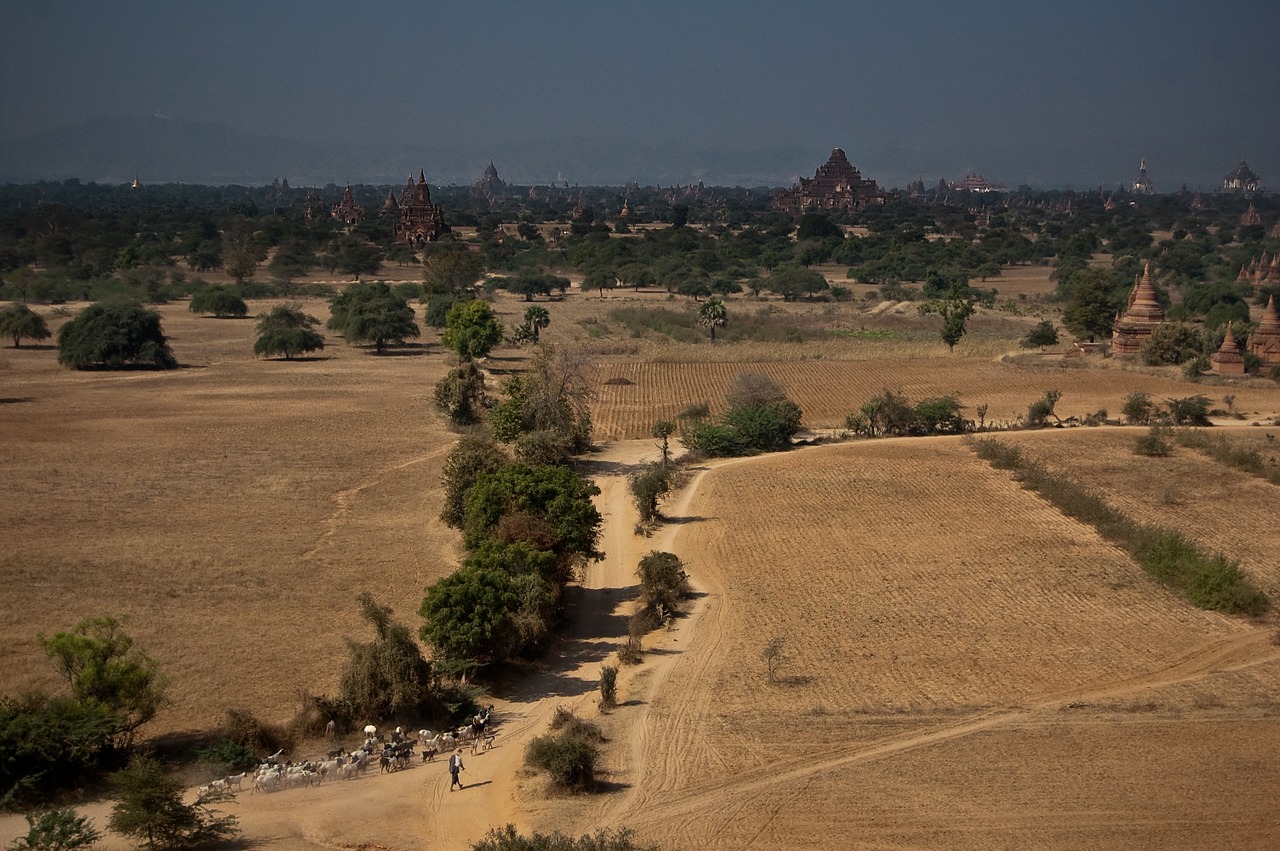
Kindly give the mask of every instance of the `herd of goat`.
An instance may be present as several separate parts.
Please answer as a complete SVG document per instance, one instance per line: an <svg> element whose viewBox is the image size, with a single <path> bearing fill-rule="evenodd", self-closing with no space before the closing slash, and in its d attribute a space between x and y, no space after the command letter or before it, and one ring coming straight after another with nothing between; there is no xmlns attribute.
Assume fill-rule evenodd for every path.
<svg viewBox="0 0 1280 851"><path fill-rule="evenodd" d="M364 743L352 750L340 747L314 759L297 763L282 760L283 750L266 757L252 773L242 772L212 781L196 790L198 799L234 794L250 783L250 792L274 792L297 787L319 785L324 781L356 779L376 765L381 773L391 773L411 766L416 748L423 764L433 761L438 754L469 745L472 755L484 752L493 746L495 735L492 729L493 706L489 706L465 724L455 729L438 733L427 729L418 730L416 738L408 735L399 727L388 736L377 734L375 728L366 727Z"/></svg>

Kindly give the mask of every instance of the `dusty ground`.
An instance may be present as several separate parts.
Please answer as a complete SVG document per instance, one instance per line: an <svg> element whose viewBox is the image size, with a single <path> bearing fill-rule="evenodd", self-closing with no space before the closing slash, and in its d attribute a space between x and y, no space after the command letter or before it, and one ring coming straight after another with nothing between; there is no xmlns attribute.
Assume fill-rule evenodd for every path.
<svg viewBox="0 0 1280 851"><path fill-rule="evenodd" d="M494 698L501 721L495 750L467 759L469 789L451 794L440 764L313 789L241 796L231 807L254 845L276 848L464 848L493 824L579 831L624 824L669 847L768 848L1104 847L1259 848L1280 844L1280 768L1280 654L1274 617L1254 623L1199 612L1152 585L1124 556L978 460L955 440L859 442L708 466L666 511L675 520L650 539L636 538L623 478L629 464L658 454L652 440L607 444L595 460L608 557L586 576L569 633L545 669ZM214 725L227 705L246 706L270 721L288 718L299 690L333 691L347 636L364 639L353 598L367 587L411 624L424 586L456 563L456 536L436 522L438 469L451 437L432 415L427 395L446 364L433 335L403 356L376 359L331 337L323 360L287 365L247 356L253 323L202 319L173 304L163 314L183 369L175 373L81 374L57 369L51 349L2 353L0 447L8 479L0 526L11 531L0 564L3 692L56 685L41 666L33 637L105 612L129 615L131 632L174 678L174 704L157 724L159 732ZM1134 516L1176 521L1227 552L1279 599L1273 488L1188 451L1145 464L1127 451L1135 431L1083 429L1016 435L1048 463L1077 471ZM542 780L521 771L522 746L561 704L593 715L597 673L624 635L636 561L650 549L672 549L684 558L700 591L691 614L654 637L644 665L622 671L619 709L600 719L611 739L603 765L610 793L583 799L545 798ZM876 391L893 375L925 388L930 366L968 392L943 349L907 372L891 357L843 367ZM677 384L658 378L636 386L655 396L615 415L602 394L598 420L621 435L658 417ZM840 373L823 359L785 376L788 388L819 406ZM1111 371L1062 370L1090 405L1117 407ZM1232 388L1245 411L1280 411L1274 384ZM759 653L770 638L783 636L788 658L770 684ZM552 341L575 339L572 302L552 305ZM632 367L620 356L597 369L664 367L644 353ZM793 364L744 351L743 360L770 370ZM692 371L710 389L720 376L711 360ZM17 834L21 818L2 818L0 843ZM502 354L489 365L496 377L520 364ZM498 307L511 322L524 305L506 300ZM107 804L82 807L103 825ZM1009 395L1042 384L1035 373Z"/></svg>

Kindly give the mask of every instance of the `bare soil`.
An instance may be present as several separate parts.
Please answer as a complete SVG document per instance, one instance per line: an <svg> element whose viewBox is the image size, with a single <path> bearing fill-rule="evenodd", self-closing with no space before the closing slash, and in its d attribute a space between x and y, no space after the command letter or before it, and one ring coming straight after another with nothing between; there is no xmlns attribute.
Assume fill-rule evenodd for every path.
<svg viewBox="0 0 1280 851"><path fill-rule="evenodd" d="M493 825L577 832L622 825L670 848L1261 848L1279 845L1280 654L1275 615L1253 622L1199 611L1155 585L1123 554L980 461L956 439L860 442L705 465L664 510L670 520L653 538L637 538L624 475L659 452L653 439L609 442L587 464L602 488L606 561L593 565L574 594L571 625L543 668L493 694L500 721L495 749L467 758L466 790L450 793L443 763L275 794L242 792L231 806L252 846L286 849L466 847ZM287 721L301 691L333 693L348 637L367 641L354 600L366 588L412 625L425 586L457 565L458 537L439 523L439 467L453 438L430 409L429 392L448 364L436 337L381 359L331 336L322 359L291 364L252 358L253 322L193 317L182 303L161 309L183 369L173 372L79 373L58 369L52 349L3 350L0 456L8 473L0 526L9 531L0 561L0 692L57 687L34 638L99 614L127 615L129 631L173 679L172 702L150 734L212 728L228 706L245 706L267 721ZM1052 385L1083 409L1107 406L1148 380L1157 398L1198 392L1175 376L1111 369L1058 369L981 357L958 363L940 346L905 353L855 341L815 362L759 347L663 347L636 340L634 353L597 354L598 421L605 436L637 436L673 406L716 396L736 368L770 371L824 425L887 385L921 396L938 386L1015 413ZM1166 460L1132 456L1133 429L1077 429L1008 435L1038 457L1091 483L1132 516L1178 524L1225 552L1279 600L1273 486L1182 449ZM594 717L597 676L625 635L639 557L651 549L670 549L685 559L698 591L688 614L650 637L644 663L622 669L619 708L597 718L607 732L602 795L548 797L545 780L522 769L523 746L561 705ZM592 342L582 331L595 297L551 303L553 343ZM1268 381L1229 387L1250 423L1280 411L1280 392ZM771 683L759 654L770 638L784 638L787 658ZM523 358L503 349L487 365L495 384ZM20 816L0 817L0 843L23 832ZM105 827L108 801L79 807ZM1276 427L1232 429L1264 444ZM499 300L506 322L523 313L523 302ZM613 374L635 375L635 386L602 385ZM330 745L315 741L294 756L303 759Z"/></svg>

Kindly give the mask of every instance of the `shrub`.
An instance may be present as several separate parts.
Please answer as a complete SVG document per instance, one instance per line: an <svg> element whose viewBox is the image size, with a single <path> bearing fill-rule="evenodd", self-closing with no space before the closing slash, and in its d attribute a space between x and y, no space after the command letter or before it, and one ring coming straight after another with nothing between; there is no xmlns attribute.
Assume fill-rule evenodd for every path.
<svg viewBox="0 0 1280 851"><path fill-rule="evenodd" d="M1207 426L1211 425L1208 415L1211 400L1202 395L1197 395L1178 399L1167 399L1165 403L1171 424L1181 426Z"/></svg>
<svg viewBox="0 0 1280 851"><path fill-rule="evenodd" d="M1138 438L1135 444L1135 454L1151 457L1161 457L1168 456L1172 451L1172 444L1166 439L1168 431L1158 426L1152 426L1147 434Z"/></svg>
<svg viewBox="0 0 1280 851"><path fill-rule="evenodd" d="M468 361L451 370L434 386L434 401L437 408L448 416L451 422L456 426L470 425L478 422L485 407L485 378L480 369L472 361Z"/></svg>
<svg viewBox="0 0 1280 851"><path fill-rule="evenodd" d="M227 708L221 730L222 740L227 743L225 753L246 752L263 756L284 749L292 748L293 742L287 731L276 725L263 724L249 710L240 708Z"/></svg>
<svg viewBox="0 0 1280 851"><path fill-rule="evenodd" d="M615 831L603 829L592 835L584 835L576 839L560 833L546 835L536 832L527 837L518 833L513 825L508 824L503 828L492 828L483 839L471 846L470 851L659 851L658 846L637 845L630 830L622 829Z"/></svg>
<svg viewBox="0 0 1280 851"><path fill-rule="evenodd" d="M29 814L24 815L29 828L27 834L16 839L7 847L7 851L72 851L93 846L102 836L87 817L79 816L73 808L60 809L56 808Z"/></svg>
<svg viewBox="0 0 1280 851"><path fill-rule="evenodd" d="M118 721L110 709L100 704L87 704L68 697L50 697L40 694L29 694L20 698L0 697L0 800L9 799L22 803L46 800L57 791L75 788L96 778L101 771L114 767L119 753L112 747Z"/></svg>
<svg viewBox="0 0 1280 851"><path fill-rule="evenodd" d="M173 849L192 848L226 839L238 832L237 819L233 816L219 816L207 805L221 800L226 796L206 796L191 804L183 803L184 787L179 782L166 776L159 763L150 757L140 756L134 758L126 768L113 776L118 798L109 819L109 826L115 832L137 839L143 847L154 849Z"/></svg>
<svg viewBox="0 0 1280 851"><path fill-rule="evenodd" d="M219 773L234 773L253 768L259 763L259 758L247 746L228 738L222 738L207 746L199 749L195 753L197 759L216 768ZM261 753L273 753L275 750L265 750Z"/></svg>
<svg viewBox="0 0 1280 851"><path fill-rule="evenodd" d="M679 557L670 552L652 551L640 560L637 570L640 581L640 601L642 608L656 612L660 607L668 613L674 612L682 601L691 592L685 567Z"/></svg>
<svg viewBox="0 0 1280 851"><path fill-rule="evenodd" d="M603 665L601 671L599 682L600 704L603 709L613 708L617 702L617 678L618 670L615 666Z"/></svg>
<svg viewBox="0 0 1280 851"><path fill-rule="evenodd" d="M640 516L641 523L651 523L659 518L658 503L671 489L672 468L661 460L649 463L628 477L628 486Z"/></svg>
<svg viewBox="0 0 1280 851"><path fill-rule="evenodd" d="M190 313L212 313L215 317L222 318L233 317L238 319L248 315L248 307L243 298L228 288L218 286L203 288L194 294L189 305Z"/></svg>
<svg viewBox="0 0 1280 851"><path fill-rule="evenodd" d="M1134 391L1125 397L1121 413L1129 424L1144 425L1149 423L1155 410L1155 406L1149 394L1142 391Z"/></svg>
<svg viewBox="0 0 1280 851"><path fill-rule="evenodd" d="M574 792L589 791L595 787L595 765L599 758L599 750L595 743L574 726L568 726L557 736L540 736L530 741L525 752L525 761L529 766L548 772L556 786Z"/></svg>
<svg viewBox="0 0 1280 851"><path fill-rule="evenodd" d="M390 607L379 605L367 590L358 596L362 619L374 629L375 635L373 642L361 643L348 639L349 660L341 675L339 690L340 697L353 712L364 718L415 721L438 710L438 704L432 686L433 679L431 665L424 658L408 627L392 619Z"/></svg>
<svg viewBox="0 0 1280 851"><path fill-rule="evenodd" d="M1061 396L1061 392L1055 389L1047 391L1043 397L1030 405L1024 423L1027 428L1041 428L1045 427L1050 416L1056 417L1054 409Z"/></svg>

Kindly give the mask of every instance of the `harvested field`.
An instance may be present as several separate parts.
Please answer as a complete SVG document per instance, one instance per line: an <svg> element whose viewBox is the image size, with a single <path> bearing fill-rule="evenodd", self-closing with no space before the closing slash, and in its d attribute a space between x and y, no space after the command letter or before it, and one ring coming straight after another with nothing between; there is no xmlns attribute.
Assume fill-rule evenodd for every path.
<svg viewBox="0 0 1280 851"><path fill-rule="evenodd" d="M546 664L501 688L499 747L468 762L472 789L446 796L447 776L437 766L275 795L241 796L234 806L252 843L309 851L339 847L464 848L491 824L579 831L626 825L673 848L1270 847L1280 843L1274 800L1280 785L1280 646L1274 643L1277 615L1255 623L1199 611L1155 585L1127 558L950 439L859 442L710 465L664 509L674 519L651 538L637 538L625 474L658 453L648 428L693 401L717 405L736 371L766 372L801 404L809 427L840 427L846 414L887 386L915 398L957 392L968 411L986 401L989 420L1017 419L1047 388L1061 389L1060 416L1118 409L1133 389L1161 398L1231 393L1249 423L1280 412L1280 390L1265 380L1218 385L1101 362L1071 368L1035 353L1006 361L1017 331L974 331L951 355L910 311L877 323L858 304L777 306L851 333L807 344L679 344L619 337L591 295L550 302L549 342L590 345L599 437L644 439L606 446L589 468L601 481L607 560L592 567L573 596L581 606ZM11 533L0 563L4 592L0 670L6 693L56 685L34 638L100 614L129 615L128 630L173 679L173 700L147 734L209 728L236 705L272 722L289 719L301 690L333 693L349 637L367 641L354 600L366 588L414 629L423 588L457 564L459 537L438 523L440 465L453 439L429 405L430 388L448 367L437 333L381 359L330 336L320 359L287 363L252 358L253 322L193 317L182 303L160 308L182 369L171 372L79 373L58 368L52 348L2 351L0 453L9 476L0 522ZM1002 435L1097 488L1134 518L1178 523L1244 565L1276 597L1274 487L1179 447L1165 460L1130 455L1137 429L1076 429ZM521 771L521 750L560 704L592 717L598 671L625 634L638 557L658 547L683 557L700 591L693 614L650 636L644 664L622 670L619 708L605 717L604 795L546 799L542 781ZM503 348L485 363L493 384L522 367L527 352ZM785 661L770 684L760 653L771 637L784 637ZM501 296L495 306L507 325L523 314L524 302ZM1231 434L1263 443L1276 428L1233 428ZM17 835L20 817L0 817L0 845ZM84 808L102 823L110 804L91 801Z"/></svg>

